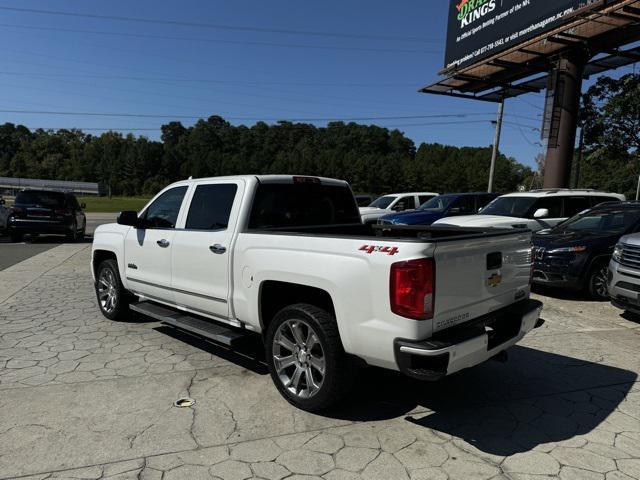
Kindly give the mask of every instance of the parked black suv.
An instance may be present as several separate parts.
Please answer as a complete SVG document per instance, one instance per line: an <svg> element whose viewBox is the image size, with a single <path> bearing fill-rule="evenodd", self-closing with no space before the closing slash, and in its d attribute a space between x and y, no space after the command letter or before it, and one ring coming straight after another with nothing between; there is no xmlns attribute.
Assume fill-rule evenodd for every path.
<svg viewBox="0 0 640 480"><path fill-rule="evenodd" d="M86 227L86 218L82 209L86 206L79 204L74 194L62 192L39 190L25 190L18 193L13 206L10 211L7 223L7 230L13 242L21 241L25 234L65 234L70 241L78 241L84 238Z"/></svg>
<svg viewBox="0 0 640 480"><path fill-rule="evenodd" d="M604 203L571 218L551 229L538 232L533 236L534 254L534 283L544 285L561 287L578 290L584 288L593 298L603 300L608 298L607 280L608 266L615 246L622 235L640 231L640 202L611 202Z"/></svg>

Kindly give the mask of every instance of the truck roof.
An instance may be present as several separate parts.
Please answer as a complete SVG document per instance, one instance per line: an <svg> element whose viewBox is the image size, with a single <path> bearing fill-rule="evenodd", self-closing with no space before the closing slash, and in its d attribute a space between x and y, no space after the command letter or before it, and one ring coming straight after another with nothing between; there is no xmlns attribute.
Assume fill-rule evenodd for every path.
<svg viewBox="0 0 640 480"><path fill-rule="evenodd" d="M397 197L411 195L430 195L437 196L441 195L439 193L431 192L406 192L402 193L393 193L385 195L382 196L385 197Z"/></svg>
<svg viewBox="0 0 640 480"><path fill-rule="evenodd" d="M294 179L316 179L325 185L348 186L348 182L343 180L339 180L322 177L303 175L237 175L233 176L222 176L214 177L192 178L176 182L172 185L187 185L193 183L205 182L211 180L257 180L261 183L266 184L289 184L294 183Z"/></svg>
<svg viewBox="0 0 640 480"><path fill-rule="evenodd" d="M603 192L590 189L550 189L548 190L534 190L527 192L519 192L503 195L503 197L533 197L537 198L548 197L561 197L573 195L607 196L618 198L622 200L626 200L625 196L620 194Z"/></svg>

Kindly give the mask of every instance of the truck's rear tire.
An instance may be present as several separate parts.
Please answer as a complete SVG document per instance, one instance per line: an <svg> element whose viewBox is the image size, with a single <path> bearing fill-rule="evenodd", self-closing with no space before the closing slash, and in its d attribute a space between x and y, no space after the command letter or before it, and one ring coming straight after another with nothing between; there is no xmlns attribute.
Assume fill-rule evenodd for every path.
<svg viewBox="0 0 640 480"><path fill-rule="evenodd" d="M112 259L107 259L99 264L96 274L96 281L95 288L99 309L106 318L113 320L124 320L130 314L129 305L132 299L131 294L124 287L120 278L118 266L116 261Z"/></svg>
<svg viewBox="0 0 640 480"><path fill-rule="evenodd" d="M298 408L308 411L316 411L325 410L341 401L349 390L355 371L354 363L343 349L335 319L330 313L313 305L297 304L283 308L274 318L269 325L265 336L266 358L270 373L276 386L285 399Z"/></svg>

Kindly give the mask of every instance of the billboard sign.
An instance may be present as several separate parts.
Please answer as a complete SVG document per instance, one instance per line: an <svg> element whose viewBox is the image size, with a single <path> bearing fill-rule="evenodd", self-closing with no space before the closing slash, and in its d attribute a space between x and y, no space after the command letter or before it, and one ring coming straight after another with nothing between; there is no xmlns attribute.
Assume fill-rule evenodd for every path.
<svg viewBox="0 0 640 480"><path fill-rule="evenodd" d="M465 67L538 36L569 21L572 16L581 9L603 3L604 0L451 0L450 4L445 61L445 69Z"/></svg>

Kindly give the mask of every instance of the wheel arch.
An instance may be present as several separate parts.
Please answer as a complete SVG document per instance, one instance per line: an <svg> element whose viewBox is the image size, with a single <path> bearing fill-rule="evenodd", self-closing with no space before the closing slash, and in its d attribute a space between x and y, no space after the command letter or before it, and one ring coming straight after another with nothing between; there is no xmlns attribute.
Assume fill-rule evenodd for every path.
<svg viewBox="0 0 640 480"><path fill-rule="evenodd" d="M258 312L260 325L263 335L274 316L281 310L287 306L302 303L309 304L325 310L335 317L336 313L334 301L330 293L324 289L307 285L274 280L265 280L260 285L258 297Z"/></svg>
<svg viewBox="0 0 640 480"><path fill-rule="evenodd" d="M106 260L111 259L115 260L119 267L117 256L115 252L109 250L97 249L99 250L94 250L93 254L92 263L92 272L95 280L97 276L97 271L100 264Z"/></svg>

